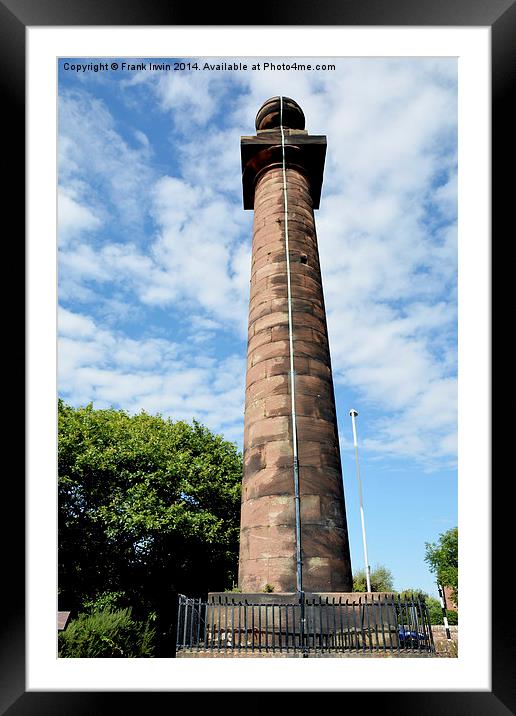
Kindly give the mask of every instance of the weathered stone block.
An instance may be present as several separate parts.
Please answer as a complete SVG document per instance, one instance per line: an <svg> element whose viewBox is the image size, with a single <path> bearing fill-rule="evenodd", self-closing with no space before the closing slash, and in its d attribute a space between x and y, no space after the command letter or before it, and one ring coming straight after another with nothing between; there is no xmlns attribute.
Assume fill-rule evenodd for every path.
<svg viewBox="0 0 516 716"><path fill-rule="evenodd" d="M319 442L304 440L298 446L299 463L301 467L311 466L322 467L323 462L322 457L322 444Z"/></svg>
<svg viewBox="0 0 516 716"><path fill-rule="evenodd" d="M263 362L267 371L267 376L270 377L280 374L286 374L290 373L290 359L289 355L285 355L274 358L271 358ZM304 364L306 370L308 370L308 361L306 360Z"/></svg>
<svg viewBox="0 0 516 716"><path fill-rule="evenodd" d="M329 351L326 345L316 342L306 341L296 338L294 346L295 355L300 356L307 357L311 359L309 366L311 367L312 360L316 360L321 362L329 368ZM316 372L311 370L310 372Z"/></svg>
<svg viewBox="0 0 516 716"><path fill-rule="evenodd" d="M322 401L332 399L332 383L318 375L296 375L296 395L310 395Z"/></svg>
<svg viewBox="0 0 516 716"><path fill-rule="evenodd" d="M289 418L286 416L278 416L258 420L250 424L248 434L248 440L250 445L256 445L273 441L288 439L290 435L291 425Z"/></svg>
<svg viewBox="0 0 516 716"><path fill-rule="evenodd" d="M291 528L295 523L295 510L294 497L291 495L276 495L268 497L268 513L269 525L274 526L285 525Z"/></svg>
<svg viewBox="0 0 516 716"><path fill-rule="evenodd" d="M270 395L265 398L265 413L267 417L272 417L282 415L291 416L292 410L292 403L290 394L285 394L283 395Z"/></svg>
<svg viewBox="0 0 516 716"><path fill-rule="evenodd" d="M298 437L300 442L310 441L312 442L333 443L337 438L334 422L312 417L299 416L297 419L297 425Z"/></svg>
<svg viewBox="0 0 516 716"><path fill-rule="evenodd" d="M256 281L262 280L264 278L269 277L275 275L283 275L286 270L286 262L285 258L280 258L274 262L267 262L262 266L255 270L254 274Z"/></svg>
<svg viewBox="0 0 516 716"><path fill-rule="evenodd" d="M259 446L258 447L246 445L244 451L244 480L247 472L253 473L264 468L265 466L265 451L263 447Z"/></svg>
<svg viewBox="0 0 516 716"><path fill-rule="evenodd" d="M305 524L301 526L302 534L302 542L303 554L307 557L313 556L330 558L336 558L339 554L339 547L343 542L343 538L347 538L347 534L344 534L344 530L335 527L330 529L327 525L313 524Z"/></svg>
<svg viewBox="0 0 516 716"><path fill-rule="evenodd" d="M265 466L269 468L274 467L280 468L287 467L291 467L293 463L293 449L291 440L287 439L268 442L265 445Z"/></svg>
<svg viewBox="0 0 516 716"><path fill-rule="evenodd" d="M309 367L308 372L312 375L317 375L323 377L331 382L332 378L331 366L324 360L318 360L314 358L309 358Z"/></svg>
<svg viewBox="0 0 516 716"><path fill-rule="evenodd" d="M249 499L272 495L292 495L294 490L293 473L293 468L290 466L286 468L279 468L275 467L258 470L253 473L249 473L243 483L243 499Z"/></svg>
<svg viewBox="0 0 516 716"><path fill-rule="evenodd" d="M242 590L247 592L262 591L263 585L267 583L268 573L268 558L250 559L243 554L241 550L239 564L239 585Z"/></svg>
<svg viewBox="0 0 516 716"><path fill-rule="evenodd" d="M334 496L329 494L319 495L320 505L320 512L325 524L331 528L346 529L346 524L344 512L344 505L343 500L335 500Z"/></svg>
<svg viewBox="0 0 516 716"><path fill-rule="evenodd" d="M320 399L315 396L302 393L296 392L296 410L298 415L323 419L334 424L335 418L335 410L333 401Z"/></svg>
<svg viewBox="0 0 516 716"><path fill-rule="evenodd" d="M265 362L263 362L249 368L248 369L246 375L246 387L250 386L254 383L261 380L265 379L267 376L267 366Z"/></svg>
<svg viewBox="0 0 516 716"><path fill-rule="evenodd" d="M314 587L318 589L332 591L331 569L330 558L317 556L315 557L305 557L303 560L303 581L306 589L314 591Z"/></svg>
<svg viewBox="0 0 516 716"><path fill-rule="evenodd" d="M265 399L258 399L251 402L246 406L245 411L245 421L246 425L250 425L258 420L264 419L266 414Z"/></svg>
<svg viewBox="0 0 516 716"><path fill-rule="evenodd" d="M259 380L248 386L246 390L246 404L251 401L271 395L284 394L289 392L289 376L286 374L281 374Z"/></svg>
<svg viewBox="0 0 516 716"><path fill-rule="evenodd" d="M310 495L304 495L302 500L300 500L300 510L301 524L305 525L313 523L320 524L322 519L321 508L321 497L317 494L312 494Z"/></svg>
<svg viewBox="0 0 516 716"><path fill-rule="evenodd" d="M268 506L269 496L252 499L247 499L242 502L241 517L242 524L245 524L248 530L257 528L258 527L268 527L269 523L269 511Z"/></svg>
<svg viewBox="0 0 516 716"><path fill-rule="evenodd" d="M307 328L309 327L324 333L326 332L326 323L321 317L317 316L307 313L303 313L302 318L297 314L298 321L298 325L303 328Z"/></svg>
<svg viewBox="0 0 516 716"><path fill-rule="evenodd" d="M255 349L264 344L271 342L272 338L272 330L265 330L256 335L251 337L248 342L248 355L252 354Z"/></svg>
<svg viewBox="0 0 516 716"><path fill-rule="evenodd" d="M291 526L279 525L269 526L246 527L241 531L246 533L246 537L248 548L249 560L280 557L288 557L294 554L295 544L294 533Z"/></svg>
<svg viewBox="0 0 516 716"><path fill-rule="evenodd" d="M268 285L268 279L266 278L259 281L253 281L251 278L250 287L250 295L251 301L257 296L262 294L267 289Z"/></svg>
<svg viewBox="0 0 516 716"><path fill-rule="evenodd" d="M293 315L297 318L296 323L299 329L306 328L305 326L301 325L304 317L304 313L310 313L324 319L324 308L316 300L307 298L302 296L293 296L292 303Z"/></svg>
<svg viewBox="0 0 516 716"><path fill-rule="evenodd" d="M281 286L277 287L268 287L264 289L259 293L251 297L249 306L251 311L261 303L271 301L275 298L285 298L286 300L287 295L286 290L286 286Z"/></svg>
<svg viewBox="0 0 516 716"><path fill-rule="evenodd" d="M273 326L271 329L272 340L275 341L280 340L284 340L289 341L289 330L288 325Z"/></svg>
<svg viewBox="0 0 516 716"><path fill-rule="evenodd" d="M294 588L292 568L293 554L286 558L280 557L268 560L267 584L274 586L274 592L271 596L278 601L281 597L280 592L287 592ZM261 585L262 590L265 585ZM278 618L275 622L279 623Z"/></svg>
<svg viewBox="0 0 516 716"><path fill-rule="evenodd" d="M269 299L269 301L258 302L254 305L250 306L249 315L249 323L252 323L263 316L271 313L271 307L272 303Z"/></svg>
<svg viewBox="0 0 516 716"><path fill-rule="evenodd" d="M272 341L274 342L267 343L257 347L250 356L252 366L260 362L272 358L283 357L289 355L289 345L287 341Z"/></svg>
<svg viewBox="0 0 516 716"><path fill-rule="evenodd" d="M259 331L271 328L279 325L288 324L288 313L282 311L271 313L258 319L254 323L254 333L258 333Z"/></svg>
<svg viewBox="0 0 516 716"><path fill-rule="evenodd" d="M334 504L343 504L343 491L340 471L335 468L331 468L316 466L311 466L301 465L299 473L300 491L301 495L307 495L316 494L320 495L322 500L326 496L330 497Z"/></svg>

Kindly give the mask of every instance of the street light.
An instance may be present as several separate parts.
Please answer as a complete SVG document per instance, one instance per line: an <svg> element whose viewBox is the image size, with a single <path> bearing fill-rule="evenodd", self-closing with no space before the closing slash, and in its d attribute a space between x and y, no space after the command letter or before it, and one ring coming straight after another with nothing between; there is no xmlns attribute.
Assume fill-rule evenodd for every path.
<svg viewBox="0 0 516 716"><path fill-rule="evenodd" d="M371 593L370 568L368 558L366 539L365 520L364 515L363 498L358 453L357 435L356 430L355 419L358 415L357 411L351 408L350 413L352 424L356 463L357 479L359 488L360 508L364 554L365 564L365 568L367 587L367 592Z"/></svg>

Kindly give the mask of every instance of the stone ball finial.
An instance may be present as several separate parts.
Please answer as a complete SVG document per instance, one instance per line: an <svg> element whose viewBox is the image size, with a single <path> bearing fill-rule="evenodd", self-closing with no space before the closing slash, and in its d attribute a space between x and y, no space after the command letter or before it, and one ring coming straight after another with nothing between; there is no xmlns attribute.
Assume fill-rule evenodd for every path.
<svg viewBox="0 0 516 716"><path fill-rule="evenodd" d="M264 130L278 128L280 127L280 122L281 108L280 97L276 96L269 99L264 102L258 111L255 122L256 130ZM303 130L305 127L305 119L304 114L301 108L293 99L283 96L283 126L286 128Z"/></svg>

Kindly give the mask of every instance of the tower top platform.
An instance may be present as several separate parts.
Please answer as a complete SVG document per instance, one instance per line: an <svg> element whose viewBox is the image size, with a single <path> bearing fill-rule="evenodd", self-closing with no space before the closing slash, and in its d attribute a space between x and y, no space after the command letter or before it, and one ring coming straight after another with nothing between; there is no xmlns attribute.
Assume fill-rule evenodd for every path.
<svg viewBox="0 0 516 716"><path fill-rule="evenodd" d="M265 101L257 112L255 124L256 136L241 136L241 159L244 209L254 209L254 196L257 179L266 170L275 167L281 167L283 154L282 143L282 134L284 139L286 168L301 171L309 180L313 209L319 209L326 150L326 136L309 135L305 128L305 116L299 104L289 97L283 96L283 132L281 132L281 97L277 96Z"/></svg>

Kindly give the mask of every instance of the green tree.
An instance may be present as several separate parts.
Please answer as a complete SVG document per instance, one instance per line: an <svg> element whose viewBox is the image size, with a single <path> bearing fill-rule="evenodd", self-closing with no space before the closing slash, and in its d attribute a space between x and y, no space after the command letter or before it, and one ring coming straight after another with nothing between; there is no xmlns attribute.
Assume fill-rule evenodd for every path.
<svg viewBox="0 0 516 716"><path fill-rule="evenodd" d="M434 625L443 625L443 612L439 600L427 596L425 600L427 605L431 624ZM446 610L448 625L458 625L458 615L456 611Z"/></svg>
<svg viewBox="0 0 516 716"><path fill-rule="evenodd" d="M383 565L377 564L374 570L372 570L370 575L371 589L374 592L393 592L393 576L389 569ZM365 570L360 570L353 575L353 592L367 592L367 583Z"/></svg>
<svg viewBox="0 0 516 716"><path fill-rule="evenodd" d="M441 605L438 599L432 597L418 589L406 589L399 593L400 599L412 599L412 597L418 597L423 598L427 606L430 622L433 625L443 625L443 614ZM449 625L458 625L458 616L457 612L450 610L446 611Z"/></svg>
<svg viewBox="0 0 516 716"><path fill-rule="evenodd" d="M425 560L429 565L430 570L435 574L438 582L442 585L452 587L454 603L458 604L458 528L455 527L443 533L439 536L439 540L435 543L426 543L426 549Z"/></svg>
<svg viewBox="0 0 516 716"><path fill-rule="evenodd" d="M58 408L59 608L81 610L110 594L108 604L114 608L134 607L135 618L142 619L150 612L171 612L173 591L191 594L222 590L234 582L238 556L238 548L242 459L235 446L198 423L174 422L144 412L132 416L121 410L70 407L60 400Z"/></svg>

